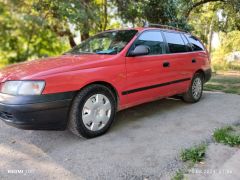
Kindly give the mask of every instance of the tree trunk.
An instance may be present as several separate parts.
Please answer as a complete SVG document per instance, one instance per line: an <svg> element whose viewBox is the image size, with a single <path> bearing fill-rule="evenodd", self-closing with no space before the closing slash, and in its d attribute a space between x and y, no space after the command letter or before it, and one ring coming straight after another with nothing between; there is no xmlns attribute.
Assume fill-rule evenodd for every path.
<svg viewBox="0 0 240 180"><path fill-rule="evenodd" d="M212 51L212 46L213 32L213 17L212 19L209 27L208 42L208 50L210 56Z"/></svg>
<svg viewBox="0 0 240 180"><path fill-rule="evenodd" d="M73 48L74 47L77 45L74 39L73 35L69 35L68 37L70 46Z"/></svg>
<svg viewBox="0 0 240 180"><path fill-rule="evenodd" d="M107 0L104 0L103 4L104 12L104 20L103 31L105 31L107 27L108 19L107 5Z"/></svg>
<svg viewBox="0 0 240 180"><path fill-rule="evenodd" d="M69 43L71 47L75 47L76 45L76 43L74 39L74 35L71 33L70 29L67 29L63 31L58 30L58 27L56 26L52 26L54 27L49 27L60 37L62 37L67 36L69 41Z"/></svg>
<svg viewBox="0 0 240 180"><path fill-rule="evenodd" d="M84 32L82 33L81 34L81 41L83 41L89 38L89 33L88 32Z"/></svg>

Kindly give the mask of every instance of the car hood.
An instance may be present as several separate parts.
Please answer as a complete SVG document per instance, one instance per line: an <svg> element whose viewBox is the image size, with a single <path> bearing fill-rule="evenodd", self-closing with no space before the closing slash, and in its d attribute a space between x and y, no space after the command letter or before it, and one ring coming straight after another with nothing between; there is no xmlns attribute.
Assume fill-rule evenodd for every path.
<svg viewBox="0 0 240 180"><path fill-rule="evenodd" d="M12 65L9 66L0 70L0 82L3 82L9 80L22 80L31 79L35 78L38 79L45 76L46 75L53 74L65 71L68 71L81 69L95 67L99 66L102 62L105 62L112 59L115 55L63 55L63 56L41 59L30 61L25 62Z"/></svg>

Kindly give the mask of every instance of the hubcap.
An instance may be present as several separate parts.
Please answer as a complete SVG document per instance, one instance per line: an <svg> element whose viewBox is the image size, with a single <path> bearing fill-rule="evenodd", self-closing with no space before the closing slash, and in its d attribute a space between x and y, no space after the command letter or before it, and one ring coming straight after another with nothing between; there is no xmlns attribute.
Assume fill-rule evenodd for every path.
<svg viewBox="0 0 240 180"><path fill-rule="evenodd" d="M82 115L83 122L86 128L92 131L97 131L103 128L108 122L110 118L111 114L111 104L109 100L105 95L101 94L96 94L87 99L87 100L83 106Z"/></svg>
<svg viewBox="0 0 240 180"><path fill-rule="evenodd" d="M202 91L202 82L201 78L198 77L194 79L192 86L192 91L194 99L196 99L196 100L200 98Z"/></svg>

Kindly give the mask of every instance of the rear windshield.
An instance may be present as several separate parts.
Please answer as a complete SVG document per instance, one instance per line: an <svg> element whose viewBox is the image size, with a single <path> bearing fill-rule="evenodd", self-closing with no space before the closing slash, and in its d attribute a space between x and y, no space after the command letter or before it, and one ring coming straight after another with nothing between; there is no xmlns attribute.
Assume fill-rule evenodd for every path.
<svg viewBox="0 0 240 180"><path fill-rule="evenodd" d="M117 54L123 50L124 48L131 40L136 34L139 31L135 30L120 30L116 31L109 31L98 34L90 38L83 42L79 45L75 47L66 54Z"/></svg>

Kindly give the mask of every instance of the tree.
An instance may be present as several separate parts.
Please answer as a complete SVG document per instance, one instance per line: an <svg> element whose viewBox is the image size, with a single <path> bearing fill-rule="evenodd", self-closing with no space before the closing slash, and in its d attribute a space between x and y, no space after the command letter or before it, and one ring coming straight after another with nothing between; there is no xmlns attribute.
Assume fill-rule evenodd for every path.
<svg viewBox="0 0 240 180"><path fill-rule="evenodd" d="M63 0L25 0L21 1L15 0L7 0L9 1L0 0L0 34L3 38L0 40L1 48L0 46L1 58L6 60L11 63L24 61L30 58L59 54L69 48L68 43L72 47L76 46L76 42L74 40L75 35L74 32L79 31L81 32L81 39L83 40L89 37L90 35L100 31L106 30L108 26L108 12L107 7L110 3L105 0L85 0L81 1L77 0L71 0L67 1Z"/></svg>
<svg viewBox="0 0 240 180"><path fill-rule="evenodd" d="M184 9L180 14L185 17L190 25L194 27L193 32L199 36L204 42L204 43L208 45L208 49L211 54L212 48L212 41L213 33L222 31L223 32L229 32L239 29L240 21L240 1L236 0L178 0L181 1L180 5L180 9Z"/></svg>
<svg viewBox="0 0 240 180"><path fill-rule="evenodd" d="M83 1L75 0L68 0L70 1L62 0L40 0L34 3L34 7L36 10L47 23L54 32L60 36L67 36L72 47L76 45L74 41L74 34L71 33L70 26L75 26L74 31L81 31L81 39L84 40L88 38L90 34L94 34L98 32L106 30L108 25L108 5L111 3L106 0L81 0Z"/></svg>
<svg viewBox="0 0 240 180"><path fill-rule="evenodd" d="M7 1L0 1L0 38L1 36L0 45L0 58L6 60L11 63L24 61L30 58L39 57L43 57L47 55L53 55L58 54L64 51L67 47L65 43L57 37L57 35L47 28L43 28L44 26L44 22L41 18L37 16L36 12L31 7L33 1L20 1L11 0Z"/></svg>
<svg viewBox="0 0 240 180"><path fill-rule="evenodd" d="M138 1L134 0L116 0L114 1L118 9L118 13L120 17L124 20L125 23L130 22L134 26L137 24L142 24L142 22L146 20L152 23L156 23L165 25L169 25L182 28L188 30L190 29L184 17L179 16L179 11L178 7L179 5L179 1L177 0L142 0Z"/></svg>
<svg viewBox="0 0 240 180"><path fill-rule="evenodd" d="M72 47L76 46L75 37L75 33L81 32L81 41L92 35L110 28L129 25L136 26L143 25L143 21L147 20L148 22L174 26L180 28L193 31L193 33L198 35L208 46L210 52L213 32L219 32L228 33L233 31L240 30L240 0L111 0L40 0L0 0L0 58L8 60L10 62L18 62L47 55L53 55L61 53L71 46Z"/></svg>

